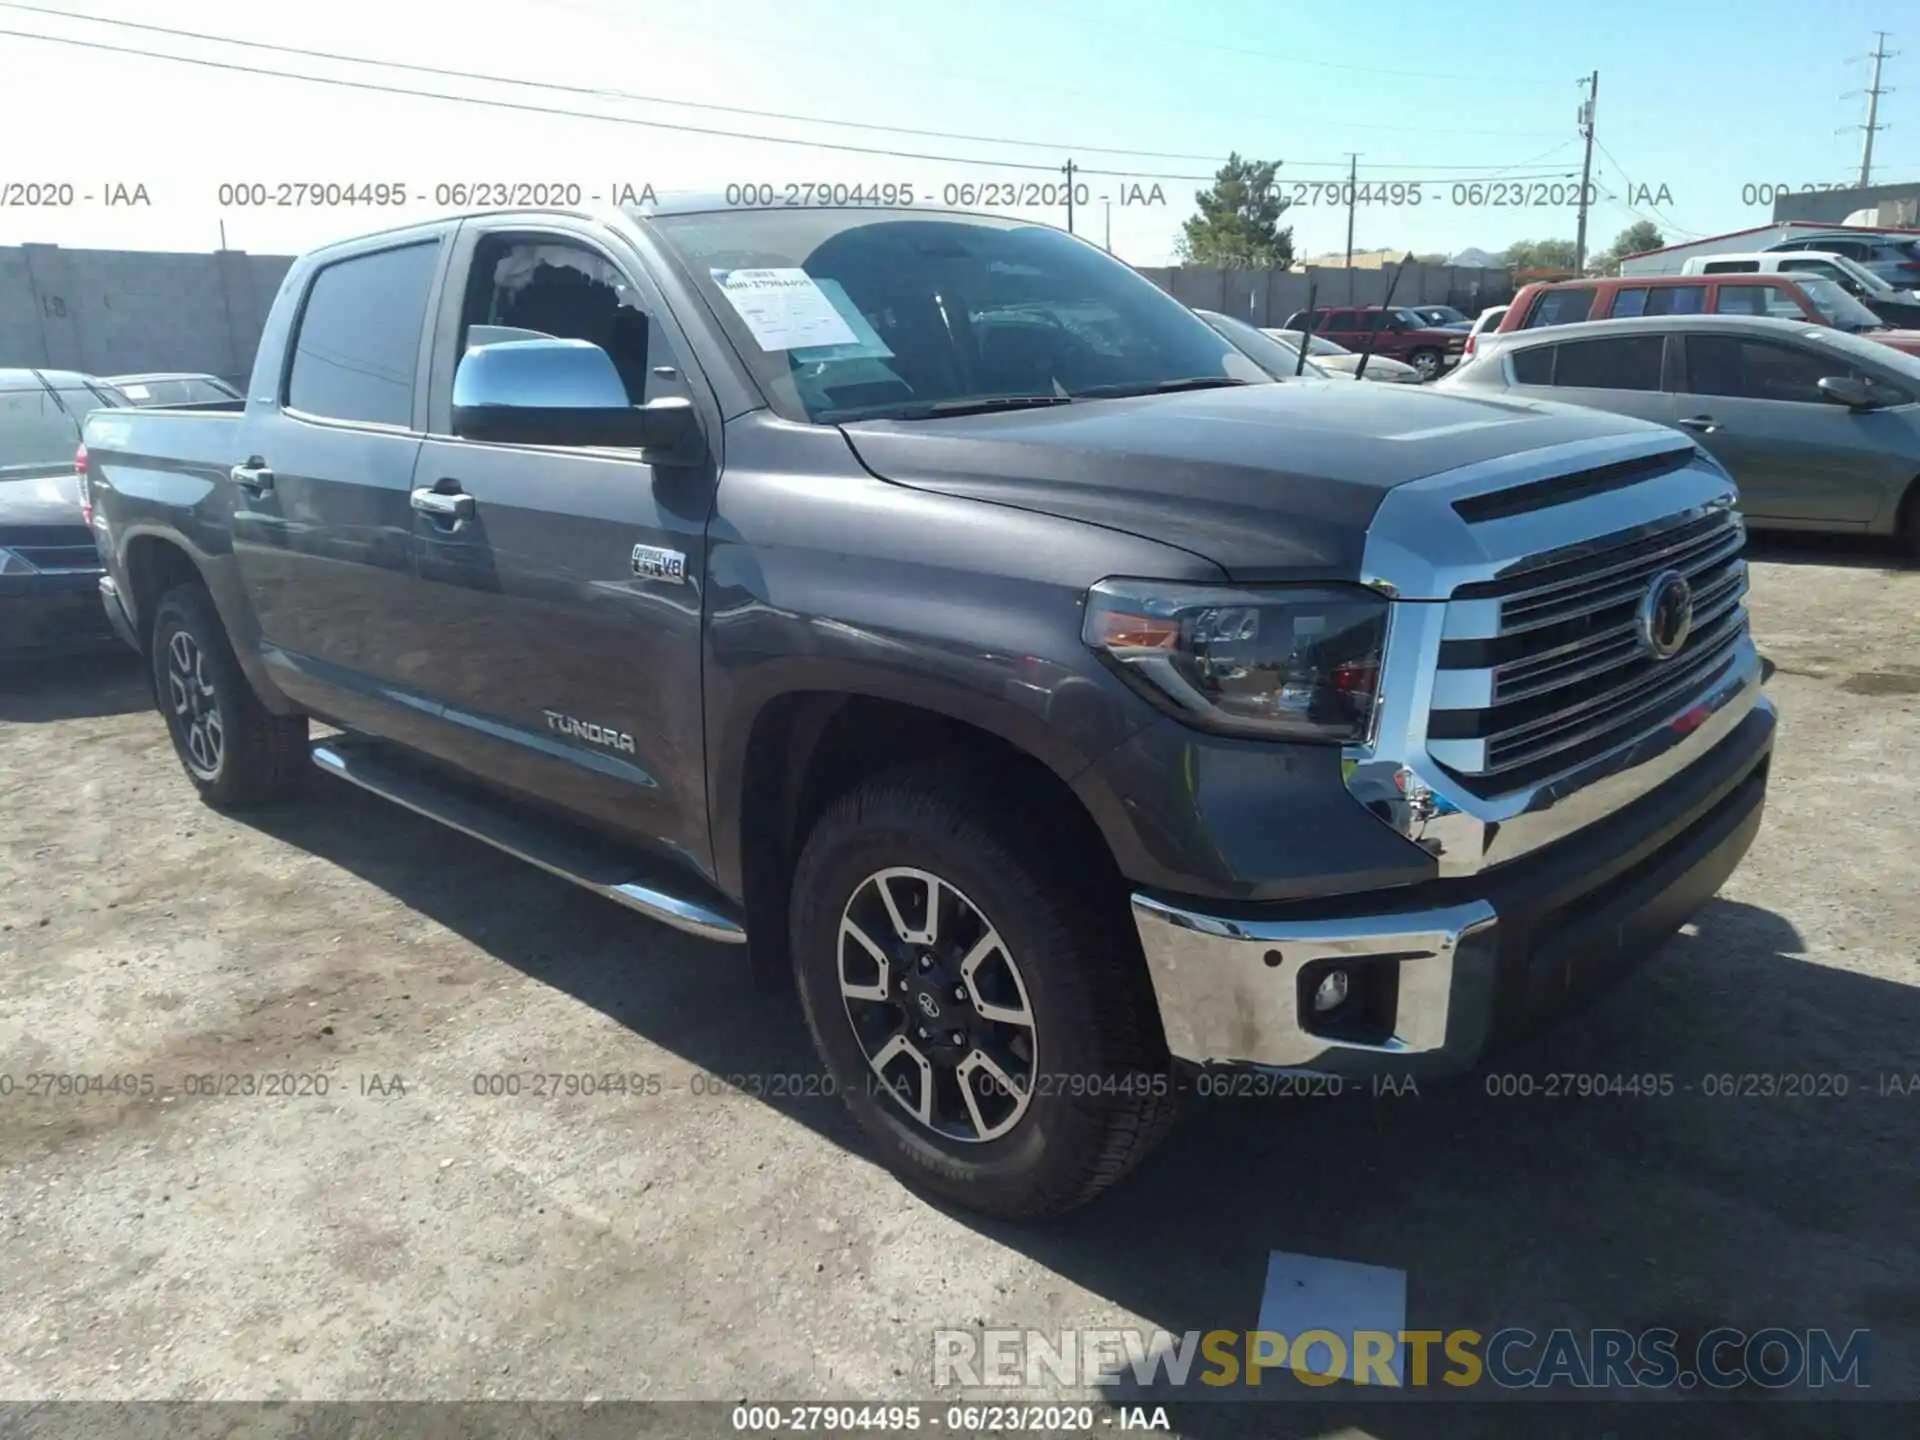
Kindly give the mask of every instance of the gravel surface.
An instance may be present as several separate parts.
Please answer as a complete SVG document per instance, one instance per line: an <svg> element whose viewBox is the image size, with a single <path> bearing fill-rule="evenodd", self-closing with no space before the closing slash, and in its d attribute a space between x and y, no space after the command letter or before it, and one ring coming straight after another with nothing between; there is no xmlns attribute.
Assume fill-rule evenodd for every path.
<svg viewBox="0 0 1920 1440"><path fill-rule="evenodd" d="M1085 1212L1037 1230L988 1223L923 1201L875 1166L816 1070L795 1006L752 990L739 952L678 936L458 835L319 775L302 800L237 819L201 807L177 766L130 657L0 671L0 1089L0 1398L18 1399L930 1398L932 1331L965 1326L1252 1329L1272 1249L1405 1269L1410 1323L1435 1328L1869 1328L1875 1393L1920 1397L1920 764L1920 572L1867 546L1804 542L1759 550L1752 608L1783 720L1765 829L1746 863L1693 927L1594 1009L1500 1064L1502 1072L1672 1075L1670 1098L1494 1098L1481 1077L1414 1095L1203 1102L1141 1173ZM1362 1407L1340 1386L1308 1409L1268 1407L1259 1434L1462 1434L1443 1404ZM1710 1096L1714 1076L1818 1076L1813 1097ZM1851 1406L1847 1433L1915 1433L1890 1407ZM1724 1433L1759 1434L1758 1419L1812 1423L1810 1408L1758 1404ZM1226 1432L1229 1408L1193 1407L1183 1429Z"/></svg>

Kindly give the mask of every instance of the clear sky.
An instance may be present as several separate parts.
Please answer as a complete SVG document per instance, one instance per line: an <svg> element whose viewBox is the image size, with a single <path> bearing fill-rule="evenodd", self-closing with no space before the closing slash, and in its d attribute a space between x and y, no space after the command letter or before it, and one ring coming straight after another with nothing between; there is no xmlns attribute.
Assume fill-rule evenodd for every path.
<svg viewBox="0 0 1920 1440"><path fill-rule="evenodd" d="M1578 77L1599 70L1594 249L1643 214L1674 239L1766 222L1772 210L1759 186L1847 182L1858 173L1865 89L1876 29L1893 31L1876 145L1875 180L1920 180L1920 20L1911 0L1624 0L1568 7L1486 0L1470 5L1200 0L498 0L457 6L416 1L44 0L37 8L0 4L0 29L117 47L130 55L0 34L0 243L188 250L230 247L281 253L368 228L445 211L459 183L548 182L609 199L620 184L661 190L805 184L912 185L920 199L968 198L946 187L1059 185L1069 157L1088 173L1074 228L1137 264L1167 263L1198 184L1228 152L1284 161L1280 178L1305 190L1292 213L1297 254L1343 249L1347 212L1310 186L1342 178L1349 150L1377 191L1357 212L1356 246L1448 252L1574 234L1571 185L1579 176ZM406 209L246 203L297 186L406 185ZM105 19L556 87L367 65L132 29ZM170 62L160 54L499 102L517 110ZM146 187L148 205L105 205L113 185ZM775 142L775 137L895 153L877 155ZM1064 224L1063 205L1022 212Z"/></svg>

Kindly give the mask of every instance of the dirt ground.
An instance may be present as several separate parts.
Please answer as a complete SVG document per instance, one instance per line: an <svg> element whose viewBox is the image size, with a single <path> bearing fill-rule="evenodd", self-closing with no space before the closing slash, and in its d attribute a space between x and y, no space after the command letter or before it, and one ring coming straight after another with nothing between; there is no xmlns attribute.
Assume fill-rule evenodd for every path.
<svg viewBox="0 0 1920 1440"><path fill-rule="evenodd" d="M813 1076L816 1068L794 1005L752 991L739 953L677 935L324 776L298 804L235 819L202 808L178 768L130 657L8 669L0 681L0 1399L930 1398L932 1331L966 1326L1254 1328L1269 1251L1307 1252L1406 1270L1409 1323L1434 1328L1870 1329L1874 1392L1920 1398L1920 649L1920 571L1863 544L1759 546L1752 609L1783 721L1765 830L1723 895L1625 987L1500 1069L1672 1075L1671 1097L1494 1098L1480 1078L1417 1095L1202 1102L1141 1174L1068 1221L1032 1230L981 1221L922 1201L872 1164L835 1098L731 1091L708 1076ZM1466 1433L1443 1403L1361 1407L1343 1386L1306 1410L1269 1408L1259 1434L1408 1436ZM1845 1095L1719 1097L1708 1076L1844 1076ZM1740 1422L1689 1423L1688 1434L1841 1428L1759 1400ZM536 1095L540 1075L634 1076L623 1093ZM1913 1415L1854 1404L1847 1433L1915 1434ZM1190 1434L1232 1428L1199 1406Z"/></svg>

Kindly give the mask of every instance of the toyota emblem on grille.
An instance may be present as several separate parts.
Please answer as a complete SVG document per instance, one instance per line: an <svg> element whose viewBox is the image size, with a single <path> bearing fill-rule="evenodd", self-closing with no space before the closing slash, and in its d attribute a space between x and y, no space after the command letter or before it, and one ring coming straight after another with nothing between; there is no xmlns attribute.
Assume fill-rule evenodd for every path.
<svg viewBox="0 0 1920 1440"><path fill-rule="evenodd" d="M1657 660L1667 660L1683 648L1689 636L1693 620L1693 597L1687 579L1677 571L1668 570L1653 577L1641 601L1636 619L1637 634L1644 649Z"/></svg>

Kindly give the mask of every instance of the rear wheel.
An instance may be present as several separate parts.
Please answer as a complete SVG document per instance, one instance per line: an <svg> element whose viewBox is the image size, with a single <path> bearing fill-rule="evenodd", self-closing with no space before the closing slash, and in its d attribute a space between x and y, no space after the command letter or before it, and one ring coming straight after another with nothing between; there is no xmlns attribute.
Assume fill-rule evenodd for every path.
<svg viewBox="0 0 1920 1440"><path fill-rule="evenodd" d="M1438 377L1442 370L1443 358L1439 351L1431 349L1422 349L1414 351L1410 356L1407 363L1413 366L1419 373L1422 382L1428 382Z"/></svg>
<svg viewBox="0 0 1920 1440"><path fill-rule="evenodd" d="M1920 559L1920 478L1916 478L1910 485L1901 505L1898 537L1910 556Z"/></svg>
<svg viewBox="0 0 1920 1440"><path fill-rule="evenodd" d="M216 808L239 807L275 799L296 789L309 767L305 716L279 717L264 709L240 668L207 590L196 583L169 590L156 607L150 649L155 694L180 761L201 797Z"/></svg>
<svg viewBox="0 0 1920 1440"><path fill-rule="evenodd" d="M1127 1172L1165 1131L1175 1111L1168 1062L1136 938L1120 906L1068 866L1031 821L982 797L993 787L949 770L919 767L868 782L832 804L809 835L793 880L793 951L802 1002L818 1048L854 1115L894 1172L970 1208L1008 1217L1033 1218L1072 1210Z"/></svg>

